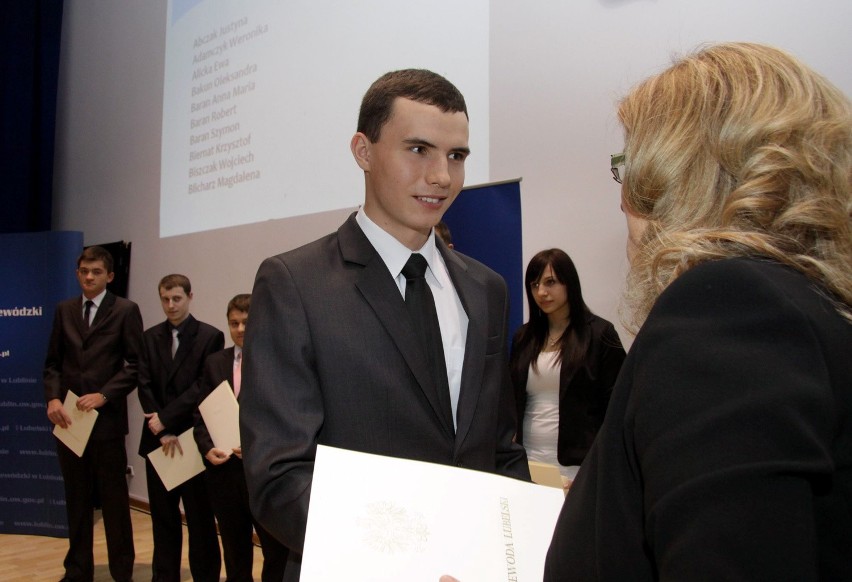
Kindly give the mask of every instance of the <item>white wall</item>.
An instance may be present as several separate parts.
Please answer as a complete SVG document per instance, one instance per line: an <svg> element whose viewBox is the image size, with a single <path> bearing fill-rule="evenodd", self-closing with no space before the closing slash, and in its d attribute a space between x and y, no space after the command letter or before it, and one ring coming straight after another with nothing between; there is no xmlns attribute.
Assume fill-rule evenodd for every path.
<svg viewBox="0 0 852 582"><path fill-rule="evenodd" d="M622 137L615 113L617 102L636 82L669 66L672 54L682 54L705 42L746 41L773 44L794 53L852 96L852 70L849 66L852 44L847 25L852 21L852 3L844 0L797 1L785 0L591 0L516 2L496 0L491 3L491 173L494 180L522 175L524 261L543 248L561 247L575 259L588 305L608 319L617 320L616 307L626 266L623 217L619 209L620 188L609 172L609 155L622 151Z"/></svg>
<svg viewBox="0 0 852 582"><path fill-rule="evenodd" d="M621 136L613 113L616 101L636 82L667 65L670 56L706 42L732 40L766 42L790 50L852 95L852 71L848 66L852 37L846 29L852 20L852 3L847 0L690 0L532 0L528 2L493 0L491 6L490 172L492 181L522 176L524 261L541 249L556 246L565 249L576 260L589 306L614 322L624 269L624 234L617 187L608 170L609 155L621 149ZM265 257L295 247L336 229L349 212L345 210L164 239L158 239L160 147L165 1L109 2L74 0L65 3L57 124L54 225L55 230L83 230L86 245L124 240L133 242L129 296L140 305L146 327L163 320L155 286L161 276L172 271L188 274L195 290L194 315L226 331L223 308L233 294L250 291L257 264ZM130 487L133 497L146 500L143 463L136 453L143 417L133 396L128 453L137 473ZM305 144L319 151L348 144ZM327 46L329 51L347 50L350 39L341 39L341 46ZM429 5L411 3L412 16ZM464 58L464 39L459 39L459 58ZM305 172L322 171L320 157L316 168L304 168ZM482 122L472 110L472 123Z"/></svg>

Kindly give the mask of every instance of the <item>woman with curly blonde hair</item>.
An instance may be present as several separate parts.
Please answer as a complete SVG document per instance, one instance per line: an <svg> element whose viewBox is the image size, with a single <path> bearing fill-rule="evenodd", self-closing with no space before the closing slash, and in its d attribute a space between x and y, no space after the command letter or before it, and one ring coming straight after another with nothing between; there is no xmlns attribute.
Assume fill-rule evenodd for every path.
<svg viewBox="0 0 852 582"><path fill-rule="evenodd" d="M852 225L852 115L849 100L824 78L781 50L754 44L734 43L712 46L687 57L636 87L621 103L618 114L625 131L624 155L613 156L613 174L622 185L622 207L627 217L629 268L625 323L637 334L615 384L606 419L565 502L548 556L545 580L852 580Z"/></svg>

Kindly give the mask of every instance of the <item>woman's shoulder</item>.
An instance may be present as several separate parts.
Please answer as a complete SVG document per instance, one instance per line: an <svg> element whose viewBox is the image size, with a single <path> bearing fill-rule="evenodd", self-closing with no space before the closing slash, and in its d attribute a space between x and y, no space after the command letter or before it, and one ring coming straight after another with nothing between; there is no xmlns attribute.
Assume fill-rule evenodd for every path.
<svg viewBox="0 0 852 582"><path fill-rule="evenodd" d="M612 322L596 314L589 312L587 319L588 326L591 328L594 335L599 335L610 332L610 330L615 331L615 327Z"/></svg>
<svg viewBox="0 0 852 582"><path fill-rule="evenodd" d="M718 317L724 313L756 313L768 311L806 320L818 319L843 321L827 293L804 274L793 268L768 258L756 257L737 257L704 262L690 269L679 277L660 295L649 317L656 311L690 313L690 317L696 317L702 314L709 318Z"/></svg>
<svg viewBox="0 0 852 582"><path fill-rule="evenodd" d="M797 289L814 292L819 288L802 273L772 259L760 257L734 257L703 262L688 270L676 279L661 295L660 300L668 296L679 296L698 292L707 295L707 299L730 294L765 294L786 296L793 290Z"/></svg>

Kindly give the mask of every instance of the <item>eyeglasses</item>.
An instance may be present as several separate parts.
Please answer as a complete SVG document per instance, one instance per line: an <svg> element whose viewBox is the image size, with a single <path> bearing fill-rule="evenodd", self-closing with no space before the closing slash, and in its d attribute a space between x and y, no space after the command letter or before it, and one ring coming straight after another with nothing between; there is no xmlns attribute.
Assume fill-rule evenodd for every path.
<svg viewBox="0 0 852 582"><path fill-rule="evenodd" d="M623 168L625 164L625 153L619 153L611 155L611 170L614 180L621 185L622 181L622 176Z"/></svg>

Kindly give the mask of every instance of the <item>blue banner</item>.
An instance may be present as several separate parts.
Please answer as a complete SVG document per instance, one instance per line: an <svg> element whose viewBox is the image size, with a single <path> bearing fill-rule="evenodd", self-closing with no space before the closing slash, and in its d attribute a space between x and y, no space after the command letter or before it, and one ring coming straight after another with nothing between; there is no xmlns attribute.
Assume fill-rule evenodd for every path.
<svg viewBox="0 0 852 582"><path fill-rule="evenodd" d="M66 537L68 533L63 482L56 454L56 443L52 433L53 424L47 419L42 375L55 307L60 301L81 293L75 274L76 261L83 248L83 235L79 232L45 232L0 235L0 268L4 281L0 289L0 436L0 533L45 535Z"/></svg>
<svg viewBox="0 0 852 582"><path fill-rule="evenodd" d="M523 322L524 289L523 276L521 204L520 197L520 180L465 188L444 216L444 221L450 230L455 250L479 260L503 276L507 284L510 304L508 342Z"/></svg>

